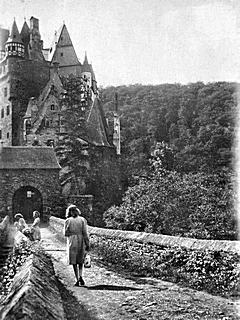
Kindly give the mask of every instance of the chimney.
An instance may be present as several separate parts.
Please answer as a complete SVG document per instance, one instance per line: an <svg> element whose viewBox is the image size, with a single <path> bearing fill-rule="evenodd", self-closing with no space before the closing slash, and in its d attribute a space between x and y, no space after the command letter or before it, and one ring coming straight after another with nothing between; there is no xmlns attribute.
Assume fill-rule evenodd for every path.
<svg viewBox="0 0 240 320"><path fill-rule="evenodd" d="M37 29L39 32L39 19L32 17L30 19L30 29Z"/></svg>

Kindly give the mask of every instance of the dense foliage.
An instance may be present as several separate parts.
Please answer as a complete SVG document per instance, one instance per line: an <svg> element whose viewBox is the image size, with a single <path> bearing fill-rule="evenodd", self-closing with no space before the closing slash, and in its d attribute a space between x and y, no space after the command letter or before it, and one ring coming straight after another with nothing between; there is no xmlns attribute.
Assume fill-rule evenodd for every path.
<svg viewBox="0 0 240 320"><path fill-rule="evenodd" d="M139 85L131 86L111 87L102 91L102 96L108 116L111 117L111 100L113 93L117 90L121 117L122 151L122 159L124 168L126 193L121 206L113 206L104 214L105 222L108 227L194 237L213 239L235 239L237 235L234 207L234 189L233 158L234 136L237 100L235 90L236 84L220 82L207 84L199 83L186 85L170 84L155 86L145 86ZM149 160L154 162L149 166Z"/></svg>
<svg viewBox="0 0 240 320"><path fill-rule="evenodd" d="M128 189L123 199L123 203L119 206L113 206L105 212L104 217L107 227L111 228L129 230L141 231L208 239L237 239L237 222L234 215L233 184L231 181L226 182L226 175L198 173L181 174L174 171L168 171L164 169L157 168L151 176L145 177L141 177L138 183Z"/></svg>
<svg viewBox="0 0 240 320"><path fill-rule="evenodd" d="M91 241L93 248L105 263L110 263L133 273L136 275L147 276L151 276L165 280L175 282L200 290L204 290L214 294L218 294L226 296L239 294L239 270L238 266L239 258L237 254L223 252L190 250L178 247L174 248L157 246L158 245L143 244L128 240L110 239L102 237L92 236Z"/></svg>
<svg viewBox="0 0 240 320"><path fill-rule="evenodd" d="M237 102L236 83L219 82L206 84L199 82L186 85L175 84L149 85L137 85L113 87L109 87L101 91L101 95L105 111L108 117L112 115L114 95L117 91L121 118L122 157L125 164L126 177L130 177L134 173L138 173L147 164L151 149L155 142L165 142L171 147L174 153L174 168L179 172L203 172L221 171L223 167L230 167L232 160L232 153Z"/></svg>

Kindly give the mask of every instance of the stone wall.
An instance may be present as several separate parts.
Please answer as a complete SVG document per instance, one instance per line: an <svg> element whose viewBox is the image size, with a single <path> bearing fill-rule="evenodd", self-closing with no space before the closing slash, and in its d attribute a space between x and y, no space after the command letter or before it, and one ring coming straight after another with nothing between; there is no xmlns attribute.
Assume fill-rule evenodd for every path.
<svg viewBox="0 0 240 320"><path fill-rule="evenodd" d="M61 320L65 319L59 291L56 282L53 266L50 258L43 253L38 253L29 257L14 278L10 292L0 308L0 319L5 320L13 320L18 319L29 320L33 319L38 320L46 319L51 320Z"/></svg>
<svg viewBox="0 0 240 320"><path fill-rule="evenodd" d="M12 220L12 206L13 196L15 192L20 188L24 186L30 186L35 188L39 190L42 196L43 204L44 207L51 207L51 198L55 196L56 197L60 194L59 171L58 169L35 169L22 169L18 170L0 170L0 184L1 188L0 199L0 207L2 211L0 215L4 216L8 214Z"/></svg>
<svg viewBox="0 0 240 320"><path fill-rule="evenodd" d="M161 246L174 247L181 247L194 250L203 250L220 251L224 251L230 253L236 253L240 254L240 241L213 240L204 240L189 238L169 236L165 235L140 232L130 231L126 231L109 229L93 227L89 226L88 229L90 235L104 236L105 237L115 239L117 238L122 239L136 241L136 242L153 244ZM49 221L50 226L63 238L63 230L64 220L55 217L51 217Z"/></svg>
<svg viewBox="0 0 240 320"><path fill-rule="evenodd" d="M9 218L7 215L2 221L0 224L0 248L4 243L5 245L6 240L7 240L10 227Z"/></svg>

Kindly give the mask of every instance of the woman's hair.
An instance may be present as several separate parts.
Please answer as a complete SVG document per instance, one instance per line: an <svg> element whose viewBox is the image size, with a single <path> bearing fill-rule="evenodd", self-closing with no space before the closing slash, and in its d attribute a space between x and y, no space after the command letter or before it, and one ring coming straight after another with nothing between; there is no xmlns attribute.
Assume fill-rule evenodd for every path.
<svg viewBox="0 0 240 320"><path fill-rule="evenodd" d="M23 216L21 213L18 213L14 215L14 219L19 220L19 219L24 217Z"/></svg>
<svg viewBox="0 0 240 320"><path fill-rule="evenodd" d="M33 213L33 217L36 218L40 217L40 213L38 211L34 211Z"/></svg>
<svg viewBox="0 0 240 320"><path fill-rule="evenodd" d="M69 205L67 209L66 210L66 218L73 217L75 218L76 217L80 215L81 215L81 211L75 206L77 205Z"/></svg>

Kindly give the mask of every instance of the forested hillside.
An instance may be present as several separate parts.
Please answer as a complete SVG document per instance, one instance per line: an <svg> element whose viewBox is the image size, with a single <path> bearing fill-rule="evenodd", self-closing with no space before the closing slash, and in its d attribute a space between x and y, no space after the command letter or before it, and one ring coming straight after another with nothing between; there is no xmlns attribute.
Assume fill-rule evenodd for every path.
<svg viewBox="0 0 240 320"><path fill-rule="evenodd" d="M223 82L204 84L199 82L186 85L175 84L151 85L138 85L111 87L101 90L101 96L105 112L110 122L114 108L114 93L118 92L119 110L121 117L121 133L123 176L125 190L128 190L121 206L111 208L105 215L105 220L108 226L136 230L195 236L205 238L232 238L236 227L234 216L233 199L234 195L233 184L234 135L237 106L236 84ZM152 212L146 224L146 211ZM166 202L170 202L167 209ZM151 223L155 218L155 225ZM151 166L149 160L153 161Z"/></svg>

